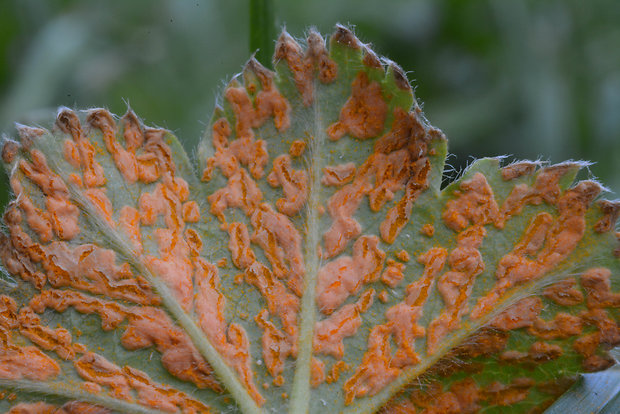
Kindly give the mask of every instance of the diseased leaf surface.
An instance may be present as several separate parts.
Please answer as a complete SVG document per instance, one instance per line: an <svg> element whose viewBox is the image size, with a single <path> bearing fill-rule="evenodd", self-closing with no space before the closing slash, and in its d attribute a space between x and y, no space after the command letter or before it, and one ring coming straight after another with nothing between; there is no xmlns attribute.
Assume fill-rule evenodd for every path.
<svg viewBox="0 0 620 414"><path fill-rule="evenodd" d="M348 30L338 26L327 47L321 37L312 31L302 46L285 33L277 41L273 74L252 60L225 89L193 166L178 141L167 131L144 127L131 111L119 119L101 108L78 113L62 108L52 129L18 126L20 142L6 141L2 153L15 198L5 214L6 231L0 250L6 273L0 281L0 408L12 413L207 412L414 412L433 413L542 411L569 387L580 372L600 371L614 364L606 351L619 343L618 310L620 300L617 219L620 204L598 199L602 187L594 181L574 182L582 163L570 162L551 166L527 161L501 167L499 158L477 160L457 181L439 190L447 151L444 135L425 120L405 76L395 64L383 62Z"/></svg>

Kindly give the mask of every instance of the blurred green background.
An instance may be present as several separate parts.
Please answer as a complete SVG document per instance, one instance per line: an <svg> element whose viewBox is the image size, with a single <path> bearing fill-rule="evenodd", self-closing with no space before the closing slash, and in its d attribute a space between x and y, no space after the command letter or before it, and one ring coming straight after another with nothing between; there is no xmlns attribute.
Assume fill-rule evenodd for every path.
<svg viewBox="0 0 620 414"><path fill-rule="evenodd" d="M335 23L352 25L363 42L372 42L377 52L399 63L413 82L428 119L446 133L450 141L450 163L457 172L475 157L509 154L519 158L542 159L557 162L570 158L597 161L590 171L617 195L620 190L620 6L619 0L479 1L439 0L394 1L274 0L276 23L298 37L311 25L324 34L331 33ZM46 124L59 104L78 109L101 105L121 115L129 105L149 124L173 129L191 153L202 133L218 94L250 55L248 36L249 1L154 0L128 1L58 0L0 0L0 131L13 136L13 122ZM5 186L0 192L6 198Z"/></svg>

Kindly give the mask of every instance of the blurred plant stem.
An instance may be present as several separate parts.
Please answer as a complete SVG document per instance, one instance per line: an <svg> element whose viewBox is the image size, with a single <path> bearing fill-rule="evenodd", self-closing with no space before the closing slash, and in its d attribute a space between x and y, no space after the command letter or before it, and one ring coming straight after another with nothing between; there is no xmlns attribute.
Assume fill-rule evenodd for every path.
<svg viewBox="0 0 620 414"><path fill-rule="evenodd" d="M271 69L272 65L271 59L274 51L275 27L275 23L272 0L249 0L250 5L249 12L250 19L249 32L250 39L249 40L250 53L256 52L255 57L260 63Z"/></svg>

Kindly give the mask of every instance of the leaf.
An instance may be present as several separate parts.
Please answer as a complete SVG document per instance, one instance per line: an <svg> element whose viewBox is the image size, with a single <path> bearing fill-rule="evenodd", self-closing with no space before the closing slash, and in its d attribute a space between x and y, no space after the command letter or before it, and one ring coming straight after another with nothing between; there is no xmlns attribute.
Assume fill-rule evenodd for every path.
<svg viewBox="0 0 620 414"><path fill-rule="evenodd" d="M5 214L6 231L0 251L7 274L2 277L0 303L0 407L11 412L88 412L358 412L527 412L545 409L584 372L602 370L614 364L607 351L620 342L618 237L615 231L620 203L597 199L603 187L591 180L573 182L584 162L553 165L527 161L501 166L499 158L476 160L459 179L440 190L447 148L443 134L428 124L400 67L380 59L345 28L338 26L327 47L319 35L312 31L302 46L284 32L276 44L274 74L250 59L242 74L229 83L198 151L196 171L177 139L168 131L144 127L131 111L118 119L102 108L77 113L62 107L51 130L18 125L20 142L6 141L2 153L15 197Z"/></svg>

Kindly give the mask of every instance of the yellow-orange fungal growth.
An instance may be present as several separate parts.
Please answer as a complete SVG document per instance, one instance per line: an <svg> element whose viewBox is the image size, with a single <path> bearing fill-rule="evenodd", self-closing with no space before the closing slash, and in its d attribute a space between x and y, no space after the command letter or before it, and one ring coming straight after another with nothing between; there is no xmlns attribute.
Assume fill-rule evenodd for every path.
<svg viewBox="0 0 620 414"><path fill-rule="evenodd" d="M329 262L319 269L316 290L317 295L316 302L321 312L325 314L332 314L349 296L358 292L362 285L376 281L379 277L386 255L378 246L379 240L377 236L361 236L353 246L353 257L343 256Z"/></svg>
<svg viewBox="0 0 620 414"><path fill-rule="evenodd" d="M200 219L200 212L198 204L194 201L188 201L182 205L182 217L185 222L194 223L198 222Z"/></svg>
<svg viewBox="0 0 620 414"><path fill-rule="evenodd" d="M615 293L611 291L611 271L606 268L593 268L588 270L581 275L581 284L586 291L587 297L587 301L586 302L589 308L616 307L620 307L620 293Z"/></svg>
<svg viewBox="0 0 620 414"><path fill-rule="evenodd" d="M55 361L40 350L33 346L21 346L14 344L11 338L10 328L3 325L0 328L0 379L16 380L25 379L36 381L44 381L57 376L60 372L60 367Z"/></svg>
<svg viewBox="0 0 620 414"><path fill-rule="evenodd" d="M290 145L289 152L290 156L293 157L300 157L305 151L307 145L305 141L301 140L296 140Z"/></svg>
<svg viewBox="0 0 620 414"><path fill-rule="evenodd" d="M475 278L484 271L485 265L481 254L478 249L486 235L486 231L483 226L477 224L479 220L486 220L485 214L479 215L475 213L473 217L476 224L459 233L457 237L457 247L449 253L448 262L451 270L443 274L437 281L437 288L445 304L445 310L428 325L427 347L429 355L434 353L443 338L450 332L456 329L462 317L468 310L467 303L471 294Z"/></svg>
<svg viewBox="0 0 620 414"><path fill-rule="evenodd" d="M207 197L207 199L211 205L210 212L216 216L222 223L226 223L224 212L228 207L241 208L246 215L251 215L258 206L262 198L262 193L255 182L244 169L239 169L229 178L227 186L220 189Z"/></svg>
<svg viewBox="0 0 620 414"><path fill-rule="evenodd" d="M404 262L408 262L410 260L410 256L408 252L405 250L400 250L394 254L400 260Z"/></svg>
<svg viewBox="0 0 620 414"><path fill-rule="evenodd" d="M276 206L279 211L289 216L293 216L299 212L305 204L307 200L309 191L308 176L306 171L292 169L292 161L289 155L285 154L277 157L273 160L273 170L267 177L267 182L273 187L282 186L285 197L281 198L276 201Z"/></svg>
<svg viewBox="0 0 620 414"><path fill-rule="evenodd" d="M556 303L563 306L573 306L582 302L584 298L582 291L578 289L576 278L571 278L556 283L544 289L543 296L554 301Z"/></svg>
<svg viewBox="0 0 620 414"><path fill-rule="evenodd" d="M229 241L228 247L231 252L233 263L240 269L244 269L251 265L256 259L255 255L250 246L250 236L246 225L242 223L236 223L231 223L228 227Z"/></svg>
<svg viewBox="0 0 620 414"><path fill-rule="evenodd" d="M42 325L40 318L35 314L33 310L28 307L22 307L19 312L18 316L19 330L22 335L30 340L44 350L55 352L59 357L65 360L69 360L75 358L75 351L72 345L72 338L70 333L64 328L52 329L46 326Z"/></svg>
<svg viewBox="0 0 620 414"><path fill-rule="evenodd" d="M389 339L391 331L391 327L387 325L378 325L371 330L368 341L368 350L365 354L361 363L356 370L355 374L346 381L343 386L343 390L345 394L345 405L351 404L354 398L368 395L373 396L395 379L396 379L401 371L399 368L392 367L391 362L392 357L390 343Z"/></svg>
<svg viewBox="0 0 620 414"><path fill-rule="evenodd" d="M342 187L329 198L327 203L328 211L332 219L332 224L323 236L326 256L331 257L343 251L349 241L357 237L361 232L361 226L354 216L364 196L368 195L369 205L373 211L379 211L388 201L392 200L396 192L405 186L405 193L400 201L388 211L386 218L380 225L381 236L385 240L392 243L407 222L414 202L418 195L426 186L426 180L430 166L427 158L416 159L405 149L398 149L388 154L380 152L375 152L357 169L353 182Z"/></svg>
<svg viewBox="0 0 620 414"><path fill-rule="evenodd" d="M389 308L386 312L386 318L391 327L394 340L398 347L393 360L393 366L404 367L417 363L419 359L413 348L413 339L424 336L426 332L424 328L417 323L418 319L422 316L423 308L434 284L436 277L443 268L448 255L447 251L442 248L433 248L418 257L418 261L425 266L422 278L408 285L406 289L407 295L403 301Z"/></svg>
<svg viewBox="0 0 620 414"><path fill-rule="evenodd" d="M290 356L296 356L296 343L292 342L290 337L279 329L268 319L269 315L268 310L264 309L254 318L259 326L263 329L262 342L262 353L265 365L269 373L274 379L274 385L279 386L283 385L283 379L277 378L284 372L284 361Z"/></svg>
<svg viewBox="0 0 620 414"><path fill-rule="evenodd" d="M389 210L385 218L380 225L380 231L382 239L389 243L393 243L396 239L402 230L409 221L415 200L426 189L428 184L427 180L430 169L430 164L427 158L421 158L412 164L411 169L411 175L405 187L405 193L401 199Z"/></svg>
<svg viewBox="0 0 620 414"><path fill-rule="evenodd" d="M95 128L100 129L103 135L103 140L106 146L107 151L111 154L113 160L117 168L121 173L124 179L131 184L136 182L139 178L139 165L134 152L126 150L116 139L116 123L111 114L107 111L103 109L94 109L88 115L87 122Z"/></svg>
<svg viewBox="0 0 620 414"><path fill-rule="evenodd" d="M582 331L582 321L580 317L562 312L560 312L555 315L554 319L547 321L537 318L528 329L528 333L535 336L546 340L562 338L567 338L571 336L580 335Z"/></svg>
<svg viewBox="0 0 620 414"><path fill-rule="evenodd" d="M99 187L106 183L103 167L99 164L95 158L95 149L92 143L84 137L83 130L78 117L74 112L68 109L64 109L57 114L56 125L62 132L70 134L78 151L80 159L80 165L82 169L84 184L88 187Z"/></svg>
<svg viewBox="0 0 620 414"><path fill-rule="evenodd" d="M519 301L500 314L489 323L491 327L502 330L511 330L531 326L538 318L543 307L542 300L538 297L529 297Z"/></svg>
<svg viewBox="0 0 620 414"><path fill-rule="evenodd" d="M251 241L259 245L263 250L272 267L275 276L286 280L288 286L296 295L301 297L303 290L303 277L305 273L305 267L301 248L302 244L301 235L287 216L276 212L268 204L263 203L254 212L251 218L251 223L254 228L254 232L250 237Z"/></svg>
<svg viewBox="0 0 620 414"><path fill-rule="evenodd" d="M1 155L2 160L7 164L12 164L20 149L20 145L16 142L11 140L6 140L2 146Z"/></svg>
<svg viewBox="0 0 620 414"><path fill-rule="evenodd" d="M311 31L307 39L308 48L306 54L306 60L311 60L316 67L318 72L318 79L323 83L329 83L334 81L337 76L337 66L333 60L329 56L323 39L316 31Z"/></svg>
<svg viewBox="0 0 620 414"><path fill-rule="evenodd" d="M140 228L140 214L138 210L130 206L123 206L120 211L118 223L128 237L137 253L141 254L143 249L142 244L142 238Z"/></svg>
<svg viewBox="0 0 620 414"><path fill-rule="evenodd" d="M392 288L396 287L404 277L404 272L405 266L403 263L399 263L389 259L386 268L381 275L381 281L386 285Z"/></svg>
<svg viewBox="0 0 620 414"><path fill-rule="evenodd" d="M326 380L325 368L325 364L322 360L313 357L311 361L311 386L314 388L318 387L321 384Z"/></svg>
<svg viewBox="0 0 620 414"><path fill-rule="evenodd" d="M167 386L154 383L147 374L134 368L127 366L121 368L96 353L87 353L74 363L76 370L81 377L94 384L110 388L111 394L117 398L129 401L133 401L132 391L137 394L137 402L142 405L168 412L177 412L180 408L181 412L196 413L209 413L210 409L198 401L191 398L182 392L173 389Z"/></svg>
<svg viewBox="0 0 620 414"><path fill-rule="evenodd" d="M322 38L317 32L311 32L308 38L308 47L306 53L304 54L300 45L287 33L283 32L276 43L274 59L276 62L281 60L285 61L292 73L297 88L302 97L302 101L306 107L313 103L313 85L312 85L315 68L318 70L318 77L321 82L326 83L332 82L337 77L337 67L334 61L329 57Z"/></svg>
<svg viewBox="0 0 620 414"><path fill-rule="evenodd" d="M348 163L339 165L331 166L327 166L323 168L323 176L321 180L321 184L328 186L341 186L351 181L354 177L356 172L356 168L354 163L350 162Z"/></svg>
<svg viewBox="0 0 620 414"><path fill-rule="evenodd" d="M454 199L450 200L446 203L446 207L442 215L444 221L447 226L455 231L461 231L472 225L484 225L493 222L499 213L499 209L493 195L493 192L484 175L480 173L476 173L471 179L464 181L460 184L460 190L454 191Z"/></svg>
<svg viewBox="0 0 620 414"><path fill-rule="evenodd" d="M255 262L245 270L245 278L248 283L258 288L266 302L270 313L279 317L283 328L292 346L295 347L297 343L297 315L299 311L300 302L298 297L288 292L284 286L279 280L275 278L271 270L259 262Z"/></svg>
<svg viewBox="0 0 620 414"><path fill-rule="evenodd" d="M121 338L121 344L127 349L132 350L145 348L153 346L161 353L161 361L164 367L173 375L182 380L190 381L200 388L210 388L221 392L221 388L213 376L211 369L202 358L185 333L173 323L171 319L162 310L151 307L127 307L111 301L104 301L75 291L50 289L45 291L31 299L30 306L36 313L42 313L48 308L62 313L69 307L74 307L78 312L88 314L96 314L100 316L103 330L116 329L125 320L129 321Z"/></svg>
<svg viewBox="0 0 620 414"><path fill-rule="evenodd" d="M19 165L21 172L40 188L45 195L45 205L53 228L56 235L64 240L69 240L75 237L80 231L78 223L79 209L69 200L69 192L67 186L61 178L51 170L47 164L45 156L38 150L34 149L30 151L31 159L31 163L21 158L19 161ZM24 211L27 215L27 220L34 223L38 223L40 220L38 211L31 209L27 209L30 211ZM23 192L23 187L12 178L11 182L14 191L17 197ZM42 228L43 224L39 224L35 224L35 229L39 229L39 232L45 239L46 235ZM29 217L33 215L37 217Z"/></svg>
<svg viewBox="0 0 620 414"><path fill-rule="evenodd" d="M97 188L91 188L84 191L84 195L91 203L94 207L99 216L101 216L111 227L115 227L115 221L113 217L113 209L112 204L106 194L105 189Z"/></svg>
<svg viewBox="0 0 620 414"><path fill-rule="evenodd" d="M371 81L365 71L360 71L353 82L352 87L351 96L344 105L340 113L339 120L328 127L327 132L330 139L337 140L348 134L356 138L363 139L368 139L376 136L383 130L388 108L387 104L382 96L381 87L376 81Z"/></svg>
<svg viewBox="0 0 620 414"><path fill-rule="evenodd" d="M369 289L361 295L360 299L355 303L345 305L325 319L315 323L313 345L314 354L321 354L330 355L338 360L344 358L344 346L343 339L347 337L355 335L362 323L361 314L365 312L372 304L375 292L374 289Z"/></svg>
<svg viewBox="0 0 620 414"><path fill-rule="evenodd" d="M428 237L432 237L434 235L435 231L434 225L426 223L428 224L423 225L420 230L420 233Z"/></svg>
<svg viewBox="0 0 620 414"><path fill-rule="evenodd" d="M471 318L477 318L488 312L506 290L542 276L571 254L583 236L585 229L585 213L587 208L600 191L600 186L596 183L589 181L583 181L560 196L554 198L555 204L559 214L556 220L549 213L539 213L531 222L520 241L511 252L500 259L496 272L497 282L493 289L478 301L471 313Z"/></svg>

